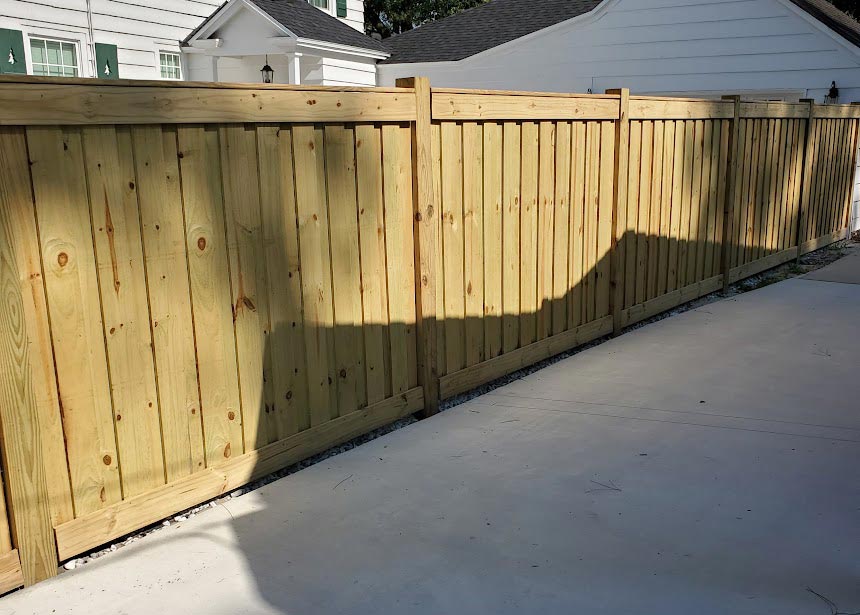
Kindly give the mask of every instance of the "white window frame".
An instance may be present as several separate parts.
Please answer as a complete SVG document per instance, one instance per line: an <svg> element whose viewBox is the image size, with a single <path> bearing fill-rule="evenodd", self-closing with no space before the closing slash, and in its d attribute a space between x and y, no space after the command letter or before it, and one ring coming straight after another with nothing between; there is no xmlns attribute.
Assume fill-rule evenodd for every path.
<svg viewBox="0 0 860 615"><path fill-rule="evenodd" d="M185 68L183 60L183 54L178 50L174 50L159 48L155 51L156 61L156 65L157 75L159 79L167 81L185 81ZM162 74L161 54L168 54L177 56L179 61L178 66L180 75L179 73L179 78L165 77Z"/></svg>
<svg viewBox="0 0 860 615"><path fill-rule="evenodd" d="M325 7L318 6L309 0L305 0L313 7L326 13L335 16L335 11L332 7L336 7L336 0L321 0L327 2Z"/></svg>
<svg viewBox="0 0 860 615"><path fill-rule="evenodd" d="M73 38L66 36L59 36L54 34L36 30L32 31L25 30L25 53L27 72L28 75L34 75L34 66L31 48L31 43L32 39L53 41L75 45L75 53L78 64L78 77L91 77L92 63L89 53L84 53L84 50L89 48L84 37L78 38Z"/></svg>

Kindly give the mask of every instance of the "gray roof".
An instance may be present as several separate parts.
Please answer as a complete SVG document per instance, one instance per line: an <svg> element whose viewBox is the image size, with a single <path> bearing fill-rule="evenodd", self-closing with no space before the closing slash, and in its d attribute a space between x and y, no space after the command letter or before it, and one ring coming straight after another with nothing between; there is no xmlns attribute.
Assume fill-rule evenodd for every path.
<svg viewBox="0 0 860 615"><path fill-rule="evenodd" d="M384 40L392 54L384 63L405 63L451 61L465 58L591 11L600 4L602 0L495 0L443 19L425 24L415 29Z"/></svg>
<svg viewBox="0 0 860 615"><path fill-rule="evenodd" d="M801 8L855 45L860 46L860 23L856 20L836 7L826 0L790 0L796 5Z"/></svg>
<svg viewBox="0 0 860 615"><path fill-rule="evenodd" d="M407 63L453 61L465 58L591 11L601 4L602 0L493 0L467 11L427 24L384 40L392 55L382 63ZM860 23L825 0L790 0L796 5L854 44L860 47Z"/></svg>
<svg viewBox="0 0 860 615"><path fill-rule="evenodd" d="M311 5L305 0L248 0L300 38L345 45L357 48L387 53L388 49L380 42L358 31L327 13ZM187 43L212 17L212 15L182 42ZM213 15L217 14L224 6L223 4Z"/></svg>

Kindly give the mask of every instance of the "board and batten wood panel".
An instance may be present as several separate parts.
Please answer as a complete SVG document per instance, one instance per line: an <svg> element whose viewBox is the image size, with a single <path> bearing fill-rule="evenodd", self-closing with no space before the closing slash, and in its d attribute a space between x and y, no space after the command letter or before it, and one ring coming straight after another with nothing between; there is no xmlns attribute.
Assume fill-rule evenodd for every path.
<svg viewBox="0 0 860 615"><path fill-rule="evenodd" d="M221 176L219 133L216 128L197 125L177 128L182 191L185 217L185 232L196 348L206 460L208 465L244 451L231 289Z"/></svg>
<svg viewBox="0 0 860 615"><path fill-rule="evenodd" d="M170 482L205 468L203 428L192 315L182 196L181 192L176 130L171 127L137 126L132 129L138 200L149 303L149 309L159 400L166 480Z"/></svg>
<svg viewBox="0 0 860 615"><path fill-rule="evenodd" d="M80 128L28 127L27 135L51 327L75 514L88 514L122 499L119 463L99 289L98 270L94 251L83 148Z"/></svg>

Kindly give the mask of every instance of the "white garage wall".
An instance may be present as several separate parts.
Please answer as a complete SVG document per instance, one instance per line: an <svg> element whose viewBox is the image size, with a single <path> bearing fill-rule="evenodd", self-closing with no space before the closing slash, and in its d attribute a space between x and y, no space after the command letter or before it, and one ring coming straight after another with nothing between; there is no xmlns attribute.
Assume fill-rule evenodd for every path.
<svg viewBox="0 0 860 615"><path fill-rule="evenodd" d="M380 85L390 85L400 76L425 75L437 86L556 91L600 92L609 87L628 87L636 93L672 93L693 92L702 95L741 91L801 93L822 100L833 79L840 86L843 101L860 100L860 49L848 43L835 40L825 26L786 0L609 0L589 15L585 15L458 62L431 64L384 64L379 67Z"/></svg>

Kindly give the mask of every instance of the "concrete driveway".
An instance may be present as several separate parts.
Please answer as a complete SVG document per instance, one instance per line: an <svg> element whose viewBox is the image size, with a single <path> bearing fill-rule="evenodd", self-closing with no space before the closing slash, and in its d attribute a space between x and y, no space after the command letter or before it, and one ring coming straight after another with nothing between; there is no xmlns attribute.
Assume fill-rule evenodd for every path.
<svg viewBox="0 0 860 615"><path fill-rule="evenodd" d="M565 360L503 388L333 458L159 532L84 567L0 601L0 613L137 613L446 614L573 613L824 615L860 611L860 257L852 256L805 279L793 279L660 321Z"/></svg>

